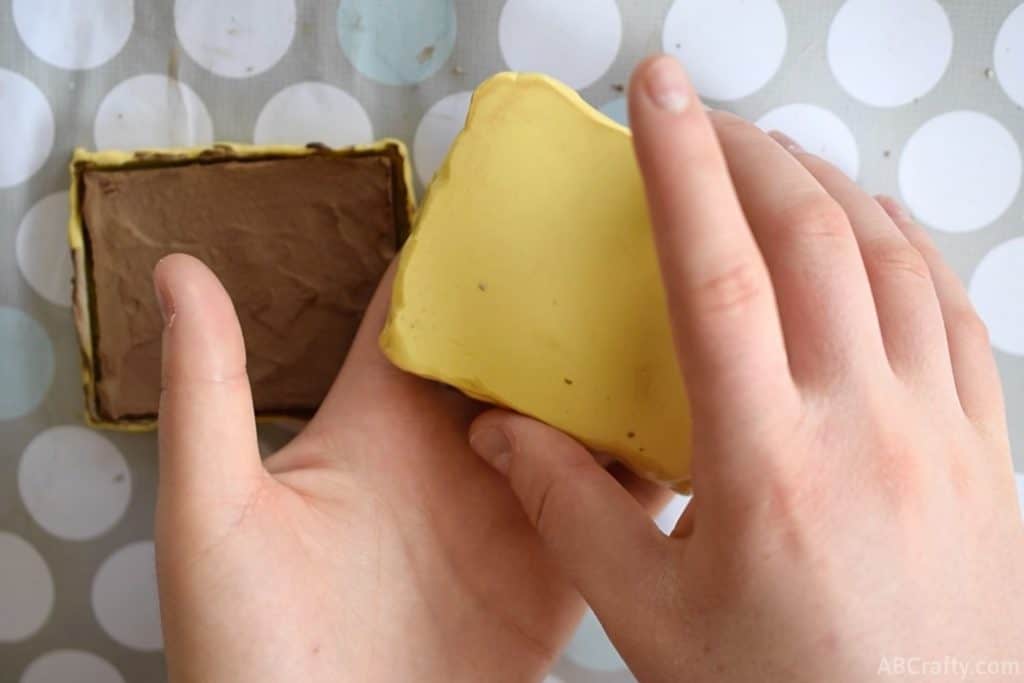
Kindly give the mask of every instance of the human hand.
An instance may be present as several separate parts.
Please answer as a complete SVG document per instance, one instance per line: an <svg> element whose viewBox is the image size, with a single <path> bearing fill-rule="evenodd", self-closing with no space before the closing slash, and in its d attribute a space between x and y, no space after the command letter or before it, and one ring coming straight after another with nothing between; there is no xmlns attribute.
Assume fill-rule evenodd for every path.
<svg viewBox="0 0 1024 683"><path fill-rule="evenodd" d="M884 657L958 658L962 662L1019 658L1024 640L1024 531L1018 511L1000 385L986 332L958 280L925 234L891 199L874 200L830 164L729 114L706 113L678 63L661 56L638 67L630 87L631 118L682 370L694 420L693 499L671 536L665 537L570 437L524 417L492 410L472 425L471 444L504 474L551 552L596 612L621 654L641 681L717 680L860 681L878 675Z"/></svg>
<svg viewBox="0 0 1024 683"><path fill-rule="evenodd" d="M388 305L391 277L382 282L342 371L316 417L286 448L260 463L241 332L229 298L213 274L194 258L178 255L161 260L153 278L170 321L164 331L164 384L160 413L160 468L156 526L157 567L166 657L171 682L279 681L539 681L572 631L583 607L577 593L550 559L503 479L472 454L466 440L468 425L481 408L454 391L398 371L381 354L376 343ZM622 473L628 488L650 509L665 499L657 487Z"/></svg>

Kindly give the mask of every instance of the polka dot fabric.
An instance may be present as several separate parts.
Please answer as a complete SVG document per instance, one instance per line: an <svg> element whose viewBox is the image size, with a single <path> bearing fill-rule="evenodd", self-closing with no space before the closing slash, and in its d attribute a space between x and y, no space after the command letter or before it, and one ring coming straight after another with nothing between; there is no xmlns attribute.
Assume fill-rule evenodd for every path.
<svg viewBox="0 0 1024 683"><path fill-rule="evenodd" d="M205 144L217 140L345 145L393 135L409 142L421 190L436 171L464 118L472 89L490 74L505 69L546 71L567 82L610 117L626 125L625 85L632 67L651 50L665 50L685 61L707 105L734 111L766 128L780 129L866 186L901 198L928 229L961 277L989 328L1005 386L1017 471L1024 471L1024 198L1021 186L1024 126L1024 2L1013 0L962 3L933 0L588 0L179 0L150 4L124 0L0 0L0 433L0 679L22 683L163 681L162 639L156 602L152 534L157 448L153 434L96 433L83 426L77 349L70 313L66 164L72 148ZM589 612L563 657L544 680L556 683L632 681L594 616ZM272 453L293 435L285 428L261 425L260 450ZM688 501L678 496L657 522L669 531Z"/></svg>

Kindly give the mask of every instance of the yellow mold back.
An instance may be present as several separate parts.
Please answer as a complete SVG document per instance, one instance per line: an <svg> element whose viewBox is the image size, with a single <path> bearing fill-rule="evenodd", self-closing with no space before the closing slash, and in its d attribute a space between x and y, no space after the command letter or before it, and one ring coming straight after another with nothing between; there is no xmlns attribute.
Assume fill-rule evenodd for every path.
<svg viewBox="0 0 1024 683"><path fill-rule="evenodd" d="M665 300L641 183L628 130L595 111L570 88L541 75L505 73L487 80L475 93L465 127L433 181L401 256L388 323L379 340L383 351L399 368L450 384L469 395L538 418L578 438L592 450L611 454L640 475L684 490L690 481L690 416L671 336Z"/></svg>

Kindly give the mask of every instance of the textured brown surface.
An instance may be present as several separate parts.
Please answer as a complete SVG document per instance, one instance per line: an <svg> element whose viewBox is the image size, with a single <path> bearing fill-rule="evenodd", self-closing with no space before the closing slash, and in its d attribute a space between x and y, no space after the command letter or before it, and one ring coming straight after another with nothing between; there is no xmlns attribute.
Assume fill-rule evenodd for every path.
<svg viewBox="0 0 1024 683"><path fill-rule="evenodd" d="M395 251L397 239L390 158L383 156L342 157L321 155L290 159L240 161L128 170L87 170L83 175L83 216L90 257L99 412L112 420L155 414L159 396L161 319L152 290L151 273L156 262L170 252L184 252L199 257L215 271L232 297L245 334L249 373L257 412L302 414L311 412L323 398L341 364L375 286Z"/></svg>

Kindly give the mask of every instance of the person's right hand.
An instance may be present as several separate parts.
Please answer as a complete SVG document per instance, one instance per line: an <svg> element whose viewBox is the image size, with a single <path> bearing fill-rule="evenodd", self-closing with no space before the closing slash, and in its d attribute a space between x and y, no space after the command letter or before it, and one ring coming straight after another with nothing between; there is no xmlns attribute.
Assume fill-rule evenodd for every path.
<svg viewBox="0 0 1024 683"><path fill-rule="evenodd" d="M918 658L918 668L953 656L970 668L967 677L997 678L977 662L1018 658L1016 676L1024 673L1024 531L1019 515L998 375L985 330L959 282L925 235L892 200L874 200L830 164L727 113L706 113L678 63L658 56L636 70L630 88L631 117L681 365L695 422L692 501L672 535L667 538L575 440L530 419L495 410L478 418L471 429L471 444L506 477L551 552L588 601L640 681L721 680L860 681L893 671L898 658ZM960 678L960 671L946 669L926 678Z"/></svg>

